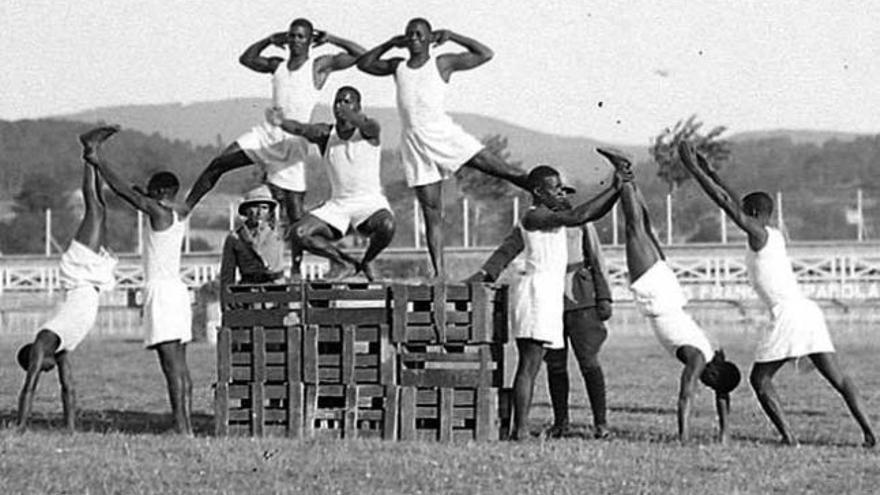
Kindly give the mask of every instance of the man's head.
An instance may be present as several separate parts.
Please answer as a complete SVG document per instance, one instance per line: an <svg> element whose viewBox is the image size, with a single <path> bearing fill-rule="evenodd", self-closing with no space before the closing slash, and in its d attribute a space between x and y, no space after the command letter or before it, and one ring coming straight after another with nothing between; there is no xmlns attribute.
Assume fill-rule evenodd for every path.
<svg viewBox="0 0 880 495"><path fill-rule="evenodd" d="M308 20L304 18L297 18L292 21L288 30L288 47L293 55L298 55L307 54L313 40L314 28L312 23Z"/></svg>
<svg viewBox="0 0 880 495"><path fill-rule="evenodd" d="M528 175L529 188L535 202L546 206L554 210L561 210L570 209L571 205L567 197L570 194L576 191L572 188L564 185L561 179L559 172L554 168L547 165L538 165L531 170Z"/></svg>
<svg viewBox="0 0 880 495"><path fill-rule="evenodd" d="M338 121L342 119L344 114L340 111L345 110L358 113L361 111L361 94L357 89L351 86L342 86L336 93L333 107L334 115Z"/></svg>
<svg viewBox="0 0 880 495"><path fill-rule="evenodd" d="M277 203L267 186L263 185L256 188L246 193L243 200L238 207L239 214L245 217L247 225L254 226L262 222L266 222L273 218Z"/></svg>
<svg viewBox="0 0 880 495"><path fill-rule="evenodd" d="M724 352L720 350L715 353L713 358L706 366L700 376L700 381L720 394L728 394L734 390L739 384L741 379L741 375L739 370L735 364L725 359Z"/></svg>
<svg viewBox="0 0 880 495"><path fill-rule="evenodd" d="M151 176L147 184L146 192L149 197L157 200L164 199L173 199L176 195L179 189L179 182L177 178L173 173L165 171L160 171Z"/></svg>
<svg viewBox="0 0 880 495"><path fill-rule="evenodd" d="M428 51L432 41L432 28L430 22L423 18L413 18L407 23L404 34L407 41L407 46L411 55L420 54Z"/></svg>
<svg viewBox="0 0 880 495"><path fill-rule="evenodd" d="M17 362L22 369L26 371L29 369L30 364L31 352L34 345L29 343L20 348L17 354ZM55 367L56 363L54 355L50 354L43 358L41 369L40 371L49 371Z"/></svg>
<svg viewBox="0 0 880 495"><path fill-rule="evenodd" d="M742 200L742 209L745 214L766 223L770 218L773 212L774 207L774 203L771 197L765 192L758 191L747 194Z"/></svg>

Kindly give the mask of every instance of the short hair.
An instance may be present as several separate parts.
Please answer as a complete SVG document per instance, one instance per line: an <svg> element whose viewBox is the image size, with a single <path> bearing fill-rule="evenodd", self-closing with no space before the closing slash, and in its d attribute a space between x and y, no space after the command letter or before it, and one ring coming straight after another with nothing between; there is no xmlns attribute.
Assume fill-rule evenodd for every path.
<svg viewBox="0 0 880 495"><path fill-rule="evenodd" d="M417 17L409 20L407 24L407 27L413 24L421 24L425 26L429 32L433 31L431 23L426 19L421 17Z"/></svg>
<svg viewBox="0 0 880 495"><path fill-rule="evenodd" d="M29 343L21 347L18 352L16 357L19 365L22 369L26 371L29 369L30 361L30 354L33 344Z"/></svg>
<svg viewBox="0 0 880 495"><path fill-rule="evenodd" d="M699 377L701 382L710 388L721 394L727 394L734 390L739 384L741 380L741 374L737 366L733 363L726 360L723 351L719 350L715 354L712 360L708 363Z"/></svg>
<svg viewBox="0 0 880 495"><path fill-rule="evenodd" d="M348 85L340 87L337 91L337 95L343 92L349 92L353 93L356 97L359 104L363 103L362 102L362 96L359 90L352 86Z"/></svg>
<svg viewBox="0 0 880 495"><path fill-rule="evenodd" d="M307 19L303 18L296 18L290 23L289 27L289 31L293 29L294 27L299 26L305 27L308 30L310 37L314 31L313 23Z"/></svg>
<svg viewBox="0 0 880 495"><path fill-rule="evenodd" d="M750 216L755 217L768 216L772 214L774 207L773 199L766 193L761 191L758 191L747 194L742 200L742 206L745 213Z"/></svg>
<svg viewBox="0 0 880 495"><path fill-rule="evenodd" d="M545 179L551 177L559 177L560 175L556 169L547 165L538 165L530 170L527 179L530 189L536 188L542 185Z"/></svg>
<svg viewBox="0 0 880 495"><path fill-rule="evenodd" d="M173 173L166 171L161 171L152 175L149 180L147 186L147 190L171 190L175 192L179 189L179 182L177 178Z"/></svg>

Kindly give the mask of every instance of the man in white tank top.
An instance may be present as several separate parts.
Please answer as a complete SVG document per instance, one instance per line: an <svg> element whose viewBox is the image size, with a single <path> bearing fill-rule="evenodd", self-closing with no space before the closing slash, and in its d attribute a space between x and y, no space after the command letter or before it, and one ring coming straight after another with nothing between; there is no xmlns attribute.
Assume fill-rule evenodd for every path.
<svg viewBox="0 0 880 495"><path fill-rule="evenodd" d="M404 34L395 36L364 54L358 61L358 69L376 76L395 76L398 107L402 122L401 153L408 185L414 189L424 214L429 251L435 276L443 278L445 271L442 224L443 218L442 181L463 166L472 167L528 190L527 174L495 155L451 120L443 107L443 94L453 72L474 69L493 58L493 51L476 40L448 30L433 30L428 20L417 18L409 21ZM455 42L468 50L461 53L448 53L433 57L430 52L430 44L441 45L447 41ZM392 48L406 48L409 52L408 60L401 57L380 58Z"/></svg>
<svg viewBox="0 0 880 495"><path fill-rule="evenodd" d="M677 410L678 438L683 443L690 438L689 418L698 380L714 390L719 424L718 441L725 444L729 438L727 423L730 406L730 393L740 382L740 372L734 364L725 360L723 352L715 351L706 334L683 309L686 299L675 275L665 262L665 256L653 231L645 202L632 180L631 161L616 149L598 148L598 152L611 162L619 174L623 174L620 189L620 199L625 222L625 249L629 280L637 307L648 320L658 340L667 351L684 365L681 376Z"/></svg>
<svg viewBox="0 0 880 495"><path fill-rule="evenodd" d="M683 165L694 177L707 194L748 236L748 264L750 283L771 311L773 326L760 340L750 376L750 382L762 407L780 434L784 443L796 446L797 440L784 416L778 394L773 384L773 377L787 361L808 357L822 375L842 397L863 433L865 447L875 447L876 441L869 418L863 413L863 404L853 380L841 370L820 307L800 293L785 247L784 239L779 231L769 226L773 211L773 199L764 192L756 192L746 195L740 204L735 193L719 176L704 157L683 141L678 150Z"/></svg>
<svg viewBox="0 0 880 495"><path fill-rule="evenodd" d="M361 113L361 93L356 89L346 85L337 91L333 105L335 124L309 124L291 119L278 119L279 124L286 132L303 137L320 148L331 185L331 197L320 206L306 214L292 229L294 241L309 251L335 262L334 268L325 278L340 279L362 272L367 279L372 281L374 277L370 264L392 240L395 228L394 218L381 186L380 173L381 149L379 123ZM369 244L361 261L357 260L333 244L353 229L367 237Z"/></svg>
<svg viewBox="0 0 880 495"><path fill-rule="evenodd" d="M117 259L108 252L105 241L106 233L106 207L102 193L103 181L91 165L85 164L83 170L82 192L85 208L83 218L68 249L62 256L60 263L61 280L65 290L64 299L56 308L52 317L40 326L33 342L22 347L17 354L18 363L27 372L19 398L19 406L17 414L17 428L24 430L27 425L39 376L43 371L49 371L57 365L65 424L68 430L75 430L76 406L74 384L72 376L70 354L86 336L93 327L98 313L99 293L113 288L115 282L114 271ZM82 141L88 141L88 135L83 135Z"/></svg>
<svg viewBox="0 0 880 495"><path fill-rule="evenodd" d="M191 339L191 312L189 291L180 277L181 248L185 230L185 215L166 205L174 203L180 187L175 175L166 171L156 173L151 176L144 191L132 185L119 174L117 166L107 161L101 152L103 142L118 131L118 127L99 127L89 133L84 142L83 158L95 167L113 191L134 208L145 213L149 220L144 258L145 266L145 299L143 311L146 330L146 347L156 351L165 377L176 431L189 436L193 434L191 422L192 383L186 361L186 345ZM188 199L180 208L190 212L196 205Z"/></svg>
<svg viewBox="0 0 880 495"><path fill-rule="evenodd" d="M252 44L239 58L240 63L255 72L271 75L273 87L273 107L267 111L280 110L289 118L305 122L309 121L319 95L330 73L351 67L365 50L358 44L323 31L316 30L308 19L298 18L291 22L288 32L275 33ZM222 175L232 170L254 164L261 167L266 182L275 198L282 206L291 225L301 218L304 212L303 205L306 188L305 162L308 152L308 144L299 138L285 133L268 119L238 138L217 156L197 178L187 197L187 202L196 203L213 188ZM340 53L310 59L310 48L327 43L343 49ZM293 264L290 275L298 279L301 259L301 248L294 243L292 247ZM264 56L262 52L271 46L288 49L289 56L287 60L277 56Z"/></svg>

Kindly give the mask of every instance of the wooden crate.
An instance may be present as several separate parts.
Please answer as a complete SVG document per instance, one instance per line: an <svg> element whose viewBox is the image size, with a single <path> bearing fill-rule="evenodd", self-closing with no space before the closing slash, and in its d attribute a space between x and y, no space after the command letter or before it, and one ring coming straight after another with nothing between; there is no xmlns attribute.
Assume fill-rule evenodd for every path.
<svg viewBox="0 0 880 495"><path fill-rule="evenodd" d="M302 382L309 384L396 384L396 350L390 341L390 330L388 325L364 325L344 324L342 325L309 325L304 327L302 353Z"/></svg>
<svg viewBox="0 0 880 495"><path fill-rule="evenodd" d="M398 370L398 385L403 386L430 387L450 387L454 388L467 387L502 387L505 374L505 354L502 344L447 344L443 345L397 344Z"/></svg>
<svg viewBox="0 0 880 495"><path fill-rule="evenodd" d="M302 381L302 337L303 331L300 325L293 326L266 328L261 326L232 328L222 326L218 333L217 346L217 383L281 383Z"/></svg>
<svg viewBox="0 0 880 495"><path fill-rule="evenodd" d="M389 323L388 304L388 290L385 284L373 283L308 282L304 284L304 308L302 319L303 324L320 325L380 325Z"/></svg>
<svg viewBox="0 0 880 495"><path fill-rule="evenodd" d="M281 436L298 437L302 435L303 423L303 402L304 386L300 383L292 382L277 384L266 384L257 382L232 384L219 381L215 386L214 408L215 412L215 434L219 436Z"/></svg>
<svg viewBox="0 0 880 495"><path fill-rule="evenodd" d="M507 288L503 285L477 283L468 285L456 284L430 286L426 285L418 286L395 284L391 285L392 339L395 343L503 343L507 341Z"/></svg>
<svg viewBox="0 0 880 495"><path fill-rule="evenodd" d="M510 401L512 395L509 390L483 387L474 388L422 387L400 387L399 398L400 433L398 437L402 440L471 441L481 441L505 439L510 425L511 410Z"/></svg>
<svg viewBox="0 0 880 495"><path fill-rule="evenodd" d="M288 285L239 285L227 286L221 293L222 325L231 328L254 327L258 326L267 327L277 327L288 326L300 323L303 304L304 291L300 284L290 284Z"/></svg>
<svg viewBox="0 0 880 495"><path fill-rule="evenodd" d="M374 438L397 439L398 409L398 387L391 385L304 385L304 424L303 433L305 437L356 438Z"/></svg>

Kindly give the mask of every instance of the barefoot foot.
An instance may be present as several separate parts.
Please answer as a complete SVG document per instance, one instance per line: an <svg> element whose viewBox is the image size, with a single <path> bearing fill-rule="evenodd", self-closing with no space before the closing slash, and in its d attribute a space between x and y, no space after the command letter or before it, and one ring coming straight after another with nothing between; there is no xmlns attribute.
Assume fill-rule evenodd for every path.
<svg viewBox="0 0 880 495"><path fill-rule="evenodd" d="M100 126L102 127L97 127L80 135L79 140L83 148L83 158L90 162L95 153L102 143L120 130L119 126Z"/></svg>
<svg viewBox="0 0 880 495"><path fill-rule="evenodd" d="M595 151L607 159L618 172L630 172L632 164L630 159L622 152L613 148L607 147L597 147Z"/></svg>

